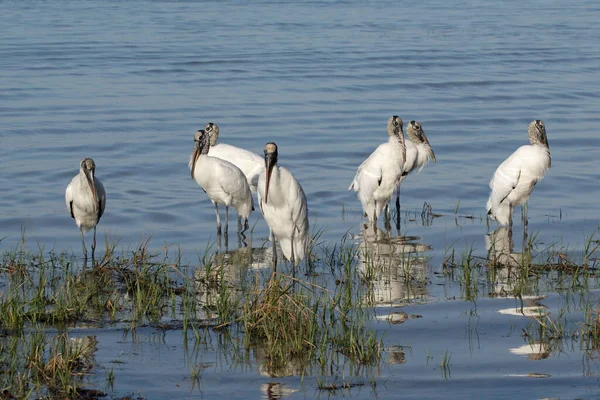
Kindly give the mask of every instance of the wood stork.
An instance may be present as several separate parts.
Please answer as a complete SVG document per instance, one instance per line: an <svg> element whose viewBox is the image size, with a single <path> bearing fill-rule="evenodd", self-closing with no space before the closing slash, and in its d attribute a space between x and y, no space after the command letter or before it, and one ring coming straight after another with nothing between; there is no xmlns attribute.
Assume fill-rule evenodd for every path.
<svg viewBox="0 0 600 400"><path fill-rule="evenodd" d="M404 164L406 160L406 150L403 131L403 123L401 118L393 115L388 121L388 131L389 137L388 142L379 145L371 155L359 166L353 181L348 190L356 190L364 212L371 222L375 224L381 212L388 203L404 171ZM386 224L389 224L389 206L386 213Z"/></svg>
<svg viewBox="0 0 600 400"><path fill-rule="evenodd" d="M546 170L551 167L551 159L544 121L536 120L530 123L528 130L531 145L524 145L519 148L498 167L489 183L491 193L487 203L487 214L500 224L512 226L512 213L517 205L522 205L524 226L527 227L527 202L535 184L544 177Z"/></svg>
<svg viewBox="0 0 600 400"><path fill-rule="evenodd" d="M92 260L94 260L96 241L96 227L105 210L106 200L106 194L102 183L95 176L95 163L93 159L89 158L84 158L80 164L80 172L74 177L68 185L65 192L65 198L66 204L71 216L75 221L80 230L83 249L84 258L87 262L87 251L84 240L84 233L92 229L94 229L92 245Z"/></svg>
<svg viewBox="0 0 600 400"><path fill-rule="evenodd" d="M256 192L258 177L265 167L263 158L257 154L241 148L227 144L221 143L216 144L219 134L219 127L213 123L208 123L205 127L205 131L209 135L210 141L210 147L208 155L212 157L216 157L227 161L233 164L241 170L245 176L252 192Z"/></svg>
<svg viewBox="0 0 600 400"><path fill-rule="evenodd" d="M259 175L257 191L260 199L260 206L265 220L270 229L275 240L279 241L284 256L294 265L298 263L306 257L308 249L309 224L307 210L307 202L305 194L301 186L295 178L286 168L278 166L278 149L276 143L270 142L265 145L264 152L266 169ZM276 258L276 245L273 241L274 259Z"/></svg>
<svg viewBox="0 0 600 400"><path fill-rule="evenodd" d="M245 176L241 170L233 164L225 160L208 155L210 147L209 135L203 130L198 130L194 136L195 146L189 162L192 177L197 182L208 196L214 205L217 223L217 236L221 236L221 223L217 204L224 204L226 210L225 233L226 241L228 233L228 209L231 205L236 209L238 216L238 231L244 232L248 227L248 218L253 208L253 204L251 192ZM241 231L241 218L244 218L244 229Z"/></svg>
<svg viewBox="0 0 600 400"><path fill-rule="evenodd" d="M406 160L404 164L403 172L396 189L396 205L398 220L399 222L400 206L400 184L407 178L408 174L415 170L419 173L428 163L431 160L436 163L436 157L424 132L420 123L413 120L408 125L406 131L409 140L405 142L406 148Z"/></svg>

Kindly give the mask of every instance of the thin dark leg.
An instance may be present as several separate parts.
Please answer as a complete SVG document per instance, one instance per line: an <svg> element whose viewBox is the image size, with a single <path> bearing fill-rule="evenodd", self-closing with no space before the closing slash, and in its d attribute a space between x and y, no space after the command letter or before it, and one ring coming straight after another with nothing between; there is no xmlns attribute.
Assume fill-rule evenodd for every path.
<svg viewBox="0 0 600 400"><path fill-rule="evenodd" d="M241 248L241 244L242 240L241 241L242 229L241 218L238 214L237 223L237 234L238 248Z"/></svg>
<svg viewBox="0 0 600 400"><path fill-rule="evenodd" d="M92 266L93 266L95 258L96 239L96 226L94 226L93 239L91 248L92 250Z"/></svg>
<svg viewBox="0 0 600 400"><path fill-rule="evenodd" d="M373 226L374 230L376 230L377 222L377 203L378 202L374 201L373 218Z"/></svg>
<svg viewBox="0 0 600 400"><path fill-rule="evenodd" d="M272 249L273 253L272 254L273 270L274 272L276 271L277 263L277 248L276 241L274 236L273 234Z"/></svg>
<svg viewBox="0 0 600 400"><path fill-rule="evenodd" d="M224 229L225 238L226 244L228 240L228 207L226 204L225 208L226 212L226 219L225 223L226 225Z"/></svg>
<svg viewBox="0 0 600 400"><path fill-rule="evenodd" d="M216 218L217 226L217 236L220 237L221 235L221 223L219 214L218 205L216 202L213 202L215 209Z"/></svg>
<svg viewBox="0 0 600 400"><path fill-rule="evenodd" d="M525 251L529 251L529 249L527 245L528 229L528 202L526 202L522 204L522 215L524 228L523 239L523 250Z"/></svg>
<svg viewBox="0 0 600 400"><path fill-rule="evenodd" d="M399 232L400 228L400 187L397 188L396 203L396 228Z"/></svg>
<svg viewBox="0 0 600 400"><path fill-rule="evenodd" d="M81 239L82 241L83 251L84 261L87 262L87 249L84 240L84 233L82 228L80 228Z"/></svg>
<svg viewBox="0 0 600 400"><path fill-rule="evenodd" d="M294 248L294 234L292 234L291 243L291 260L290 260L292 268L292 277L295 278L295 270L296 264Z"/></svg>
<svg viewBox="0 0 600 400"><path fill-rule="evenodd" d="M385 205L385 228L387 232L391 231L391 213L389 203Z"/></svg>

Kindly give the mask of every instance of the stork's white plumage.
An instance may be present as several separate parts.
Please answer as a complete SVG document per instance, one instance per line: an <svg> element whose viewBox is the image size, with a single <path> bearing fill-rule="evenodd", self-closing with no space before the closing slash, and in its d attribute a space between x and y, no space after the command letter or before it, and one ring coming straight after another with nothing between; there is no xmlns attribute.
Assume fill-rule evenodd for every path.
<svg viewBox="0 0 600 400"><path fill-rule="evenodd" d="M240 217L244 218L245 224L244 230L248 228L248 218L253 208L253 204L251 192L245 176L241 170L233 164L225 160L208 155L210 146L208 134L203 130L198 130L195 135L195 146L189 162L191 175L207 194L215 208L217 223L217 234L221 235L221 223L217 204L225 204L226 212L225 236L228 231L228 206L233 206L238 214L238 223Z"/></svg>
<svg viewBox="0 0 600 400"><path fill-rule="evenodd" d="M263 158L257 154L242 148L222 143L217 143L219 132L219 127L213 123L208 123L205 128L206 133L210 136L210 147L208 155L225 160L233 164L241 170L245 176L252 192L256 192L258 177L265 168Z"/></svg>
<svg viewBox="0 0 600 400"><path fill-rule="evenodd" d="M529 124L528 134L531 144L521 146L497 168L489 184L491 191L487 204L488 215L502 225L512 225L512 214L516 206L522 204L526 207L527 202L535 184L544 177L546 170L551 167L551 159L544 122L540 120L535 120Z"/></svg>
<svg viewBox="0 0 600 400"><path fill-rule="evenodd" d="M349 189L357 192L365 213L371 222L376 222L381 212L391 197L402 176L406 159L406 149L404 140L402 119L397 116L392 116L388 121L388 131L389 137L388 142L379 145L371 155L360 165Z"/></svg>
<svg viewBox="0 0 600 400"><path fill-rule="evenodd" d="M105 210L106 200L106 194L102 183L95 176L95 161L90 158L86 158L81 161L79 174L74 177L68 185L65 192L65 201L70 214L75 221L80 230L83 248L84 257L87 261L87 251L84 240L84 233L94 228L92 247L92 260L94 257L96 242L96 227Z"/></svg>
<svg viewBox="0 0 600 400"><path fill-rule="evenodd" d="M270 142L265 145L265 163L266 169L259 176L257 189L260 200L260 205L264 218L274 237L280 244L284 256L294 265L306 257L308 250L309 226L306 196L301 186L293 175L286 168L277 166L278 156L278 149L275 143Z"/></svg>

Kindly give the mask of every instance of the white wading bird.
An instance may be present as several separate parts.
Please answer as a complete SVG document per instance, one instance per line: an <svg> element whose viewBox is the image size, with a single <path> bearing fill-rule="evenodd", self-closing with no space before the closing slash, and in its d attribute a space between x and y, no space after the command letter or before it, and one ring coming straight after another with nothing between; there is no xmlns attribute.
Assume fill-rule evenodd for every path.
<svg viewBox="0 0 600 400"><path fill-rule="evenodd" d="M256 192L258 177L265 167L263 158L257 154L241 148L222 143L216 143L219 135L219 128L216 124L208 123L205 128L206 133L210 136L210 149L208 155L212 157L216 157L228 161L233 164L241 170L245 176L252 192Z"/></svg>
<svg viewBox="0 0 600 400"><path fill-rule="evenodd" d="M403 172L396 189L396 208L399 217L400 201L400 185L412 171L417 170L417 174L427 165L430 160L436 161L435 155L424 132L420 123L413 120L407 125L407 135L409 139L406 143L406 160L404 164Z"/></svg>
<svg viewBox="0 0 600 400"><path fill-rule="evenodd" d="M225 235L228 235L228 209L230 205L236 209L238 216L238 230L241 230L241 218L244 218L244 232L248 227L248 218L253 208L252 195L245 176L241 170L233 164L220 158L212 157L208 155L210 147L209 136L204 130L198 130L194 136L195 146L189 162L191 176L206 193L214 205L217 223L217 234L221 236L221 223L217 204L225 204L226 216Z"/></svg>
<svg viewBox="0 0 600 400"><path fill-rule="evenodd" d="M106 203L106 195L105 190L100 180L95 177L95 162L90 158L86 158L81 161L79 174L74 177L68 185L65 192L65 199L67 208L80 230L83 248L84 259L87 260L87 251L84 240L84 233L94 228L92 247L92 261L94 258L96 243L96 226L104 212Z"/></svg>
<svg viewBox="0 0 600 400"><path fill-rule="evenodd" d="M388 203L404 171L404 165L406 158L406 149L404 140L402 119L397 116L392 116L388 121L388 131L389 137L388 142L379 145L371 155L359 166L353 181L348 190L356 190L364 212L371 222L375 224L381 212ZM389 207L386 217L386 223L389 223Z"/></svg>
<svg viewBox="0 0 600 400"><path fill-rule="evenodd" d="M307 212L307 201L304 191L293 175L285 168L277 166L278 152L276 143L268 142L264 148L266 170L261 173L258 180L258 195L261 200L260 205L264 218L274 237L280 244L284 256L294 265L304 259L308 251L308 244L309 224ZM276 257L275 242L273 242L273 250L274 258Z"/></svg>
<svg viewBox="0 0 600 400"><path fill-rule="evenodd" d="M531 145L524 145L519 148L498 167L489 184L491 191L487 204L487 213L501 225L512 225L512 213L517 205L522 205L524 226L527 226L527 202L535 184L544 177L545 171L551 167L551 159L544 122L540 120L536 120L530 123L528 130Z"/></svg>

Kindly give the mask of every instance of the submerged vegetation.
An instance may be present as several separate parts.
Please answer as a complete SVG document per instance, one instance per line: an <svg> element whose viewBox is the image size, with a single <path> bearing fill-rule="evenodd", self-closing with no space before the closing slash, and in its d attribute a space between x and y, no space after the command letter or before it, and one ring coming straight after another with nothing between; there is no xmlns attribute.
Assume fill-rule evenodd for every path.
<svg viewBox="0 0 600 400"><path fill-rule="evenodd" d="M377 319L396 325L420 316L409 315L398 307L429 302L427 287L431 284L429 248L416 237L396 236L364 225L359 238L346 237L331 247L319 242L322 230L313 235L310 260L295 270L288 266L272 274L270 248L242 248L226 253L215 252L208 246L195 265L183 265L178 248L168 247L153 251L146 240L134 249L118 250L116 245L106 243L103 257L92 266L81 266L74 254L28 249L24 238L18 247L4 251L0 271L0 398L98 398L109 393L120 376L113 365L96 362L97 338L78 331L81 326L110 327L132 335L140 328L181 331L185 347L190 346L189 377L192 387L200 387L206 362L199 356L204 344L213 339L238 363L255 362L260 373L266 376L314 376L313 387L324 392L347 391L367 385L375 389L381 366L406 363L405 346L397 343L386 348L382 330L377 328ZM599 242L594 235L587 237L581 253L553 245L543 245L534 234L523 239L523 252L514 252L511 231L498 229L487 237L486 255L469 245L464 249L446 248L439 270L434 266L434 274L460 287L460 298L475 304L481 298L516 298L516 308L501 311L529 318L529 323L521 332L531 357L543 358L576 344L591 359L600 355L600 316L596 291L600 276L597 266ZM444 379L450 379L456 352L449 347L442 353L424 355L425 363L435 358ZM551 314L541 303L547 293L558 293L564 300L562 308ZM431 207L424 207L423 220L430 220Z"/></svg>

